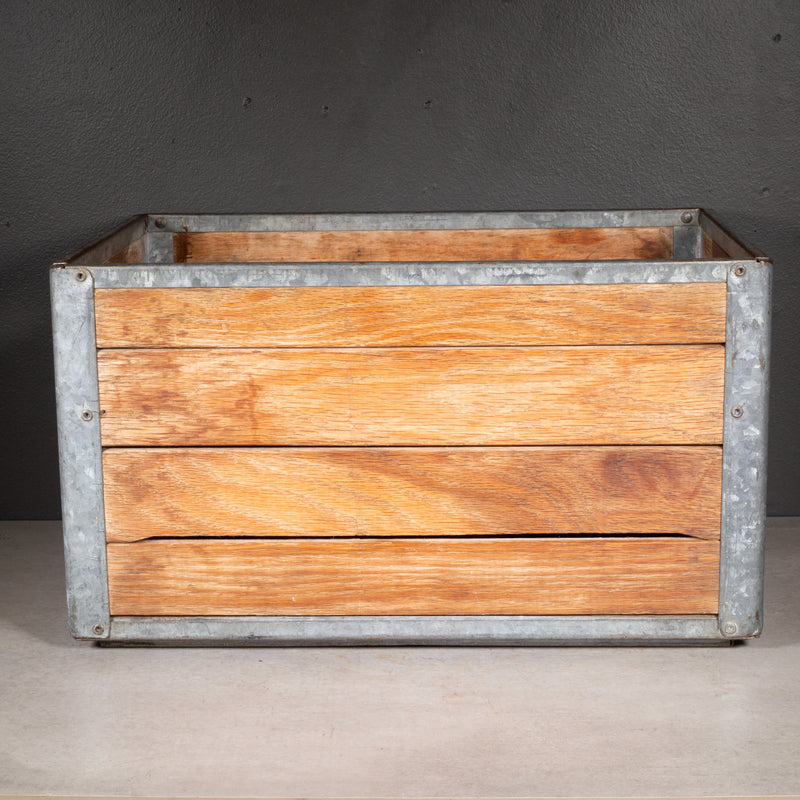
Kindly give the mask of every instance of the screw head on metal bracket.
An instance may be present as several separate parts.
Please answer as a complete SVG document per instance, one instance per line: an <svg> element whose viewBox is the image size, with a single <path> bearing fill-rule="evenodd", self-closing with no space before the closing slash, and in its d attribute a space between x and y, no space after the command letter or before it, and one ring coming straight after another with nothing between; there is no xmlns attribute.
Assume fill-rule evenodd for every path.
<svg viewBox="0 0 800 800"><path fill-rule="evenodd" d="M103 634L105 631L104 625L100 624L95 624L92 629L92 633L99 636Z"/></svg>
<svg viewBox="0 0 800 800"><path fill-rule="evenodd" d="M87 279L88 275L85 270L77 270L74 275L76 281L83 282Z"/></svg>
<svg viewBox="0 0 800 800"><path fill-rule="evenodd" d="M686 224L691 223L693 219L693 214L688 211L683 211L680 217L681 221Z"/></svg>
<svg viewBox="0 0 800 800"><path fill-rule="evenodd" d="M738 631L738 627L736 623L732 622L726 622L723 627L723 633L728 636L734 636Z"/></svg>
<svg viewBox="0 0 800 800"><path fill-rule="evenodd" d="M733 274L738 277L742 277L746 272L746 267L740 264L733 268Z"/></svg>
<svg viewBox="0 0 800 800"><path fill-rule="evenodd" d="M80 416L82 420L87 422L92 420L94 415L91 409L85 408L81 410Z"/></svg>
<svg viewBox="0 0 800 800"><path fill-rule="evenodd" d="M162 229L166 227L166 222L165 218L161 217L159 217L155 219L155 226L158 228Z"/></svg>
<svg viewBox="0 0 800 800"><path fill-rule="evenodd" d="M736 405L731 408L730 412L733 417L737 419L741 418L743 415L743 407L740 405Z"/></svg>

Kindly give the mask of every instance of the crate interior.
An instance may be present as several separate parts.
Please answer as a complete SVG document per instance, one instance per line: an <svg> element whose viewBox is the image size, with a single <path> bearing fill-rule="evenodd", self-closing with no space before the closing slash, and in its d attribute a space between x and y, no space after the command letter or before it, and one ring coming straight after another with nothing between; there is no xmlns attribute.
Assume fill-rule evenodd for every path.
<svg viewBox="0 0 800 800"><path fill-rule="evenodd" d="M439 262L468 261L661 259L672 257L673 230L665 227L641 228L583 228L475 230L430 230L223 232L178 233L174 238L175 261L191 263L270 262L372 262L426 261Z"/></svg>
<svg viewBox="0 0 800 800"><path fill-rule="evenodd" d="M752 258L751 254L702 212L695 209L682 222L678 212L640 212L638 224L589 225L543 224L539 220L529 226L512 227L513 220L459 229L444 223L410 229L386 227L347 229L333 223L328 230L310 215L293 218L297 222L280 222L274 230L265 215L202 216L167 216L143 215L101 242L78 254L69 261L89 266L102 264L225 263L460 262L547 261L635 261ZM596 212L580 212L599 217ZM664 224L666 214L670 224Z"/></svg>

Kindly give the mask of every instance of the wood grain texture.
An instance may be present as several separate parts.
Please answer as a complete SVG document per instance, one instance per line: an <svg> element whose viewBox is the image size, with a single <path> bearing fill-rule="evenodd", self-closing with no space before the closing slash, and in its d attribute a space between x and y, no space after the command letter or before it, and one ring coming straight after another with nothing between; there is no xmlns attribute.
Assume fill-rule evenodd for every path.
<svg viewBox="0 0 800 800"><path fill-rule="evenodd" d="M543 348L289 349L137 349L101 350L98 354L102 441L105 446L386 445L721 444L725 347L717 345L665 346Z"/></svg>
<svg viewBox="0 0 800 800"><path fill-rule="evenodd" d="M198 263L269 262L472 261L648 259L670 258L672 254L672 227L643 227L637 228L507 229L493 230L298 231L284 232L202 232L175 234L175 259Z"/></svg>
<svg viewBox="0 0 800 800"><path fill-rule="evenodd" d="M729 254L725 251L723 247L710 237L707 233L703 232L702 240L703 258L712 259L726 259L730 258Z"/></svg>
<svg viewBox="0 0 800 800"><path fill-rule="evenodd" d="M99 289L95 293L97 347L279 347L302 346L414 346L644 344L719 343L725 340L726 287L724 283L542 286L319 287L192 289Z"/></svg>
<svg viewBox="0 0 800 800"><path fill-rule="evenodd" d="M104 494L107 540L115 543L154 537L276 537L518 535L526 534L667 533L719 539L721 492L721 447L678 447L516 448L298 448L294 449L162 448L107 449L103 454Z"/></svg>
<svg viewBox="0 0 800 800"><path fill-rule="evenodd" d="M218 615L519 614L712 614L718 609L719 542L694 539L637 538L617 539L511 539L490 539L190 540L151 540L133 543L112 543L107 546L111 613L115 615Z"/></svg>

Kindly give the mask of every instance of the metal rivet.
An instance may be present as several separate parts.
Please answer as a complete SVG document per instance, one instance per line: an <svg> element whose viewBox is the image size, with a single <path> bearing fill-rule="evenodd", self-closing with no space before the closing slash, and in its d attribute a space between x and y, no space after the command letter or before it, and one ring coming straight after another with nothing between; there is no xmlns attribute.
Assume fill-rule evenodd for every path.
<svg viewBox="0 0 800 800"><path fill-rule="evenodd" d="M728 622L724 624L723 631L725 635L731 636L735 635L738 631L738 627L736 623L732 622Z"/></svg>
<svg viewBox="0 0 800 800"><path fill-rule="evenodd" d="M746 272L746 267L743 265L737 265L733 270L734 275L738 277L743 276Z"/></svg>
<svg viewBox="0 0 800 800"><path fill-rule="evenodd" d="M682 222L687 224L692 222L693 218L693 214L688 211L684 211L680 218Z"/></svg>
<svg viewBox="0 0 800 800"><path fill-rule="evenodd" d="M731 408L730 414L735 418L741 418L743 415L743 407L740 405L736 405Z"/></svg>
<svg viewBox="0 0 800 800"><path fill-rule="evenodd" d="M93 418L93 411L85 407L81 412L80 416L83 421L91 421Z"/></svg>
<svg viewBox="0 0 800 800"><path fill-rule="evenodd" d="M87 276L87 272L83 270L78 270L75 274L75 278L77 281L82 282L86 280Z"/></svg>
<svg viewBox="0 0 800 800"><path fill-rule="evenodd" d="M103 634L105 629L104 630L104 626L100 624L97 624L93 626L92 630L93 634L98 635L98 636Z"/></svg>
<svg viewBox="0 0 800 800"><path fill-rule="evenodd" d="M156 227L162 229L166 227L166 219L162 217L159 217L155 219L155 223Z"/></svg>

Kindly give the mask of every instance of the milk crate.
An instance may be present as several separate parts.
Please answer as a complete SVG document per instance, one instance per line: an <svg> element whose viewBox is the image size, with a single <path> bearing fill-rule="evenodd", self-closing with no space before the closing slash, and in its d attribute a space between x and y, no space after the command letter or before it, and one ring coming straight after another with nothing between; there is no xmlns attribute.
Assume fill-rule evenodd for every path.
<svg viewBox="0 0 800 800"><path fill-rule="evenodd" d="M72 636L107 643L343 644L724 644L761 633L771 264L742 246L699 208L655 211L303 215L146 215L51 270L51 280L68 613Z"/></svg>

